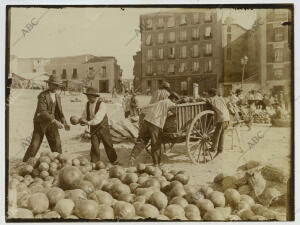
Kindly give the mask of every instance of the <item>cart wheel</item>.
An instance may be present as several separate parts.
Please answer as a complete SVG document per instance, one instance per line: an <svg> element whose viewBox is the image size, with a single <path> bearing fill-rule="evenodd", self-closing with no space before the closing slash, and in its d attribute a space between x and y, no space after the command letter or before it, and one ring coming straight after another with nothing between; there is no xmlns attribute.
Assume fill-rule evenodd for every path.
<svg viewBox="0 0 300 225"><path fill-rule="evenodd" d="M214 112L210 110L207 110L200 113L194 118L189 127L186 138L186 146L189 157L194 164L205 163L213 159L216 153L214 152L210 152L209 149L212 144L212 138L215 128L215 123Z"/></svg>

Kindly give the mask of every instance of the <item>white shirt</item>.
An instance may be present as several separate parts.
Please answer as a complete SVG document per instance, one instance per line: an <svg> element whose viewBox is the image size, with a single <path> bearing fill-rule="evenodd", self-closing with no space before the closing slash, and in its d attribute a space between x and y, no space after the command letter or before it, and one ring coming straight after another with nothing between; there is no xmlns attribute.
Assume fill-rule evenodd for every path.
<svg viewBox="0 0 300 225"><path fill-rule="evenodd" d="M143 119L158 127L162 129L163 129L166 119L168 115L168 109L169 111L170 107L175 106L175 102L174 104L170 99L167 99L159 101L157 103L151 104L147 106L142 109L142 112L145 113L145 118Z"/></svg>
<svg viewBox="0 0 300 225"><path fill-rule="evenodd" d="M55 93L50 92L50 96L54 104L56 101Z"/></svg>
<svg viewBox="0 0 300 225"><path fill-rule="evenodd" d="M217 123L218 122L230 121L230 117L228 109L225 101L223 97L217 96L216 96L208 99L208 100L211 104L216 112Z"/></svg>
<svg viewBox="0 0 300 225"><path fill-rule="evenodd" d="M88 121L88 124L93 126L98 124L102 121L104 117L107 113L106 104L103 102L101 102L98 112L95 115L95 109L97 101L95 103L91 103L89 104L90 118L92 120ZM82 120L83 119L87 120L86 105L85 106L83 110L82 116Z"/></svg>

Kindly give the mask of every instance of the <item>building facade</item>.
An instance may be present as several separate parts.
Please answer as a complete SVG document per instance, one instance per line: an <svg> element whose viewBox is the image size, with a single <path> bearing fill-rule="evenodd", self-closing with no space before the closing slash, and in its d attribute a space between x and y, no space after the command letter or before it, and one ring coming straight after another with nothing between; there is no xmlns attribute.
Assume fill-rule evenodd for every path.
<svg viewBox="0 0 300 225"><path fill-rule="evenodd" d="M142 74L141 81L142 92L152 91L157 89L163 80L168 81L171 85L171 89L183 95L191 95L193 91L193 83L198 83L200 93L213 87L217 89L219 77L222 76L223 68L222 39L222 22L218 19L216 10L204 9L200 9L195 11L162 12L142 15L140 18Z"/></svg>
<svg viewBox="0 0 300 225"><path fill-rule="evenodd" d="M260 77L257 58L258 53L258 49L256 48L257 40L257 35L249 30L234 22L232 18L227 17L223 25L222 30L222 39L224 66L223 77L219 79L220 83L221 92L226 96L228 95L230 90L234 91L242 88L245 93L251 90L260 90ZM243 66L241 63L241 59L246 56L248 59L244 69L244 79L242 76L243 70ZM242 78L243 80L243 87L242 84Z"/></svg>
<svg viewBox="0 0 300 225"><path fill-rule="evenodd" d="M122 70L114 57L98 57L91 55L81 55L79 56L48 58L20 58L14 57L10 65L11 66L10 71L15 74L24 76L26 79L26 74L34 75L32 74L39 74L58 75L70 85L68 86L72 88L72 84L83 84L97 88L99 91L104 93L111 92L114 87L118 90L122 89Z"/></svg>
<svg viewBox="0 0 300 225"><path fill-rule="evenodd" d="M292 12L288 9L262 9L257 11L257 18L258 24L257 33L259 38L258 43L259 55L258 53L259 67L261 75L261 85L266 91L270 91L276 93L283 91L289 92L291 87L291 55L292 21Z"/></svg>
<svg viewBox="0 0 300 225"><path fill-rule="evenodd" d="M138 51L133 57L134 62L133 75L134 75L133 86L134 87L135 91L140 92L142 91L142 66L141 51Z"/></svg>

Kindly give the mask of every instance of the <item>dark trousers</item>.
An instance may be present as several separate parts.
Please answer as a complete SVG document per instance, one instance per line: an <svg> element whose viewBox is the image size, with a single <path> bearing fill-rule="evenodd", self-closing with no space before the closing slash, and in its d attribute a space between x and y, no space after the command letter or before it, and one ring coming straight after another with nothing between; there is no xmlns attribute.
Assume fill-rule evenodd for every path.
<svg viewBox="0 0 300 225"><path fill-rule="evenodd" d="M130 111L126 111L125 114L125 118L128 118L130 115Z"/></svg>
<svg viewBox="0 0 300 225"><path fill-rule="evenodd" d="M34 123L34 129L29 147L28 147L23 159L23 162L25 162L31 157L35 157L39 149L44 137L45 134L47 139L49 145L52 152L57 152L62 153L62 150L60 137L58 129L54 124L50 124L43 132L38 123Z"/></svg>
<svg viewBox="0 0 300 225"><path fill-rule="evenodd" d="M114 149L112 140L109 127L107 126L103 126L99 128L98 128L94 132L92 128L91 131L91 150L90 154L91 158L91 162L98 162L100 159L100 151L99 146L102 139L105 151L110 162L115 162L117 159L117 155L115 149Z"/></svg>
<svg viewBox="0 0 300 225"><path fill-rule="evenodd" d="M141 125L139 132L139 135L136 143L131 153L131 157L135 159L140 153L140 152L144 150L149 141L150 139L151 141L151 154L154 166L160 164L160 158L161 138L160 140L161 129L158 127L144 120Z"/></svg>
<svg viewBox="0 0 300 225"><path fill-rule="evenodd" d="M224 131L228 126L229 122L227 121L223 122L220 122L216 123L216 126L215 131L213 137L213 143L211 148L213 151L222 152L224 147Z"/></svg>

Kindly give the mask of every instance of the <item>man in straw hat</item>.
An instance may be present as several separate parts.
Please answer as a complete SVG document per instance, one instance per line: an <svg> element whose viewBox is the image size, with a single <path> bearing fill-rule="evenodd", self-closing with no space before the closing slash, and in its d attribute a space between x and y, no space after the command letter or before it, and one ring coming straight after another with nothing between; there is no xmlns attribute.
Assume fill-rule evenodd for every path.
<svg viewBox="0 0 300 225"><path fill-rule="evenodd" d="M152 104L158 102L158 101L168 99L168 98L170 95L170 84L168 82L164 81L163 81L159 89L154 92L152 96L149 104Z"/></svg>
<svg viewBox="0 0 300 225"><path fill-rule="evenodd" d="M50 148L52 152L57 152L62 153L61 141L58 129L62 129L63 128L68 131L70 127L67 123L62 110L61 99L57 93L62 87L60 78L55 75L51 75L47 81L48 85L48 89L42 92L38 96L38 101L36 110L33 121L34 121L34 128L32 136L31 142L24 156L23 161L27 161L31 157L35 157L39 149L45 135L49 144Z"/></svg>
<svg viewBox="0 0 300 225"><path fill-rule="evenodd" d="M109 160L112 164L117 164L117 155L113 145L109 127L106 106L107 105L98 98L100 95L95 88L89 87L84 94L88 97L88 101L83 110L82 116L80 120L80 125L86 125L90 126L91 140L91 150L90 154L91 158L91 162L96 162L100 160L100 148L99 150L100 141L102 140L107 156Z"/></svg>

